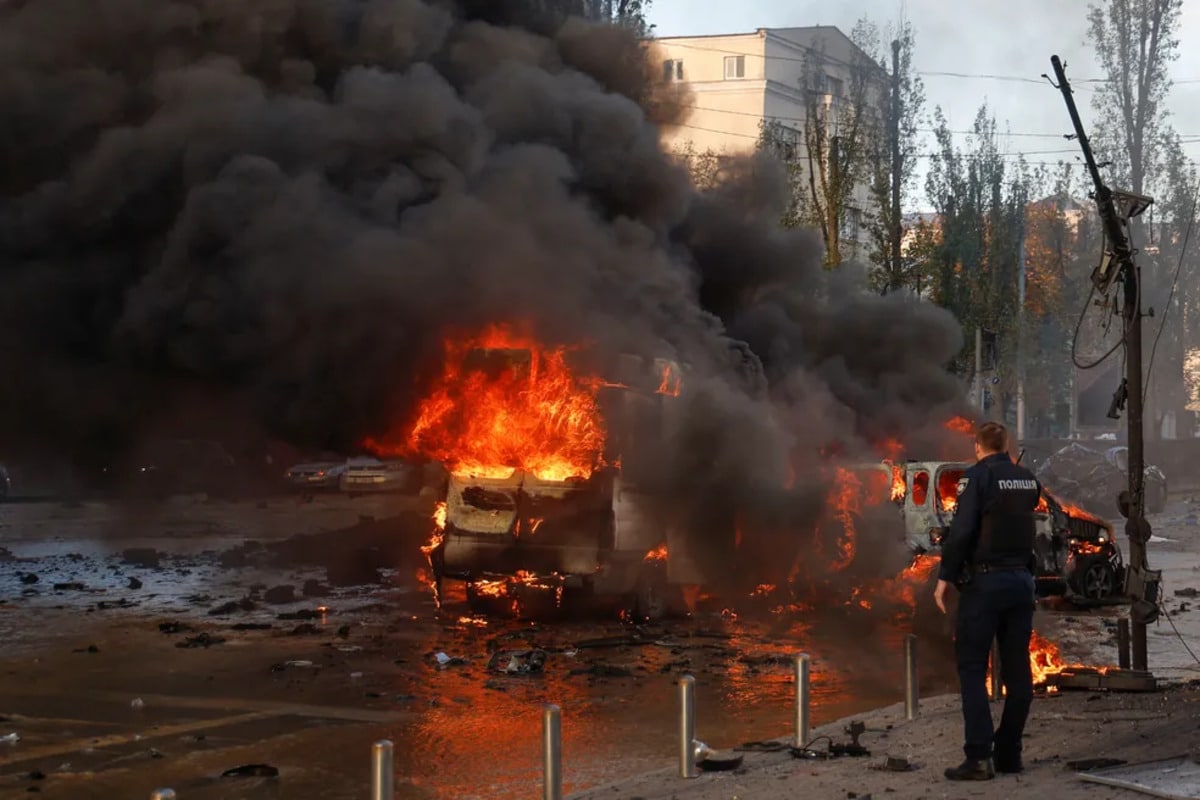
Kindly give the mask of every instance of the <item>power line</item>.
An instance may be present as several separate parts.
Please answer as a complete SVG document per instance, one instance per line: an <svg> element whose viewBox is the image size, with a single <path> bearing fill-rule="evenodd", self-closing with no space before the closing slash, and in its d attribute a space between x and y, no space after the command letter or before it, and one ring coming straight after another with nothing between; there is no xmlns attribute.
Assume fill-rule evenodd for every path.
<svg viewBox="0 0 1200 800"><path fill-rule="evenodd" d="M768 118L761 114L753 112L714 108L690 104L667 101L663 103L675 107L710 113L718 113L736 116L742 116L781 122L807 123L808 119L804 117L793 117L773 115ZM1072 135L1064 133L1058 134L1048 133L997 131L997 137L1045 138L1068 139ZM1200 134L1179 134L1182 144L1191 144L1200 143ZM980 135L980 131L968 130L948 130L949 133L959 135ZM925 133L936 133L941 129L918 127L917 131Z"/></svg>
<svg viewBox="0 0 1200 800"><path fill-rule="evenodd" d="M915 74L922 76L964 79L994 80L1048 85L1048 78L1016 75L1007 75L987 73L971 73L944 71L919 71ZM671 40L657 40L670 47L677 47L694 50L760 58L765 61L808 63L810 59L806 57L775 55L760 55L739 50L715 47L708 47ZM862 66L833 56L816 47L787 39L787 44L821 57L823 61L852 68ZM1101 85L1115 82L1108 78L1072 78L1072 84L1088 84ZM1200 78L1174 79L1173 84L1200 84ZM868 59L869 63L874 66L880 66L873 60Z"/></svg>
<svg viewBox="0 0 1200 800"><path fill-rule="evenodd" d="M1158 344L1164 330L1167 317L1177 288L1178 282L1190 239L1197 208L1197 202L1200 197L1194 197L1192 211L1186 228L1181 250L1166 304L1163 310L1158 329L1154 339L1145 375L1145 386L1143 394L1143 404L1145 404L1150 385L1150 377L1153 367Z"/></svg>

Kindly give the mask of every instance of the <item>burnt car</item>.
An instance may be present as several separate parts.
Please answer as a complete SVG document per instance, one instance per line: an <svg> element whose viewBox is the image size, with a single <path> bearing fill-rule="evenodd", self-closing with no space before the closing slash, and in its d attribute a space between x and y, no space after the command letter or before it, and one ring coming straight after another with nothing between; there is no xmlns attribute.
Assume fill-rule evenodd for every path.
<svg viewBox="0 0 1200 800"><path fill-rule="evenodd" d="M1037 469L1038 477L1046 484L1054 486L1063 497L1069 498L1096 513L1113 513L1117 511L1116 499L1120 492L1127 488L1128 460L1128 448L1124 446L1111 447L1102 452L1075 442L1058 451L1042 462ZM1162 470L1153 465L1146 465L1144 471L1146 510L1151 513L1161 512L1165 507L1168 495L1167 479Z"/></svg>
<svg viewBox="0 0 1200 800"><path fill-rule="evenodd" d="M1036 514L1035 573L1039 596L1061 595L1081 604L1112 602L1120 598L1125 572L1122 555L1110 524L1085 510L1062 502L1045 488ZM909 462L902 465L881 464L872 467L890 476L889 482L904 486L902 491L892 491L893 498L902 509L908 545L916 553L938 552L956 511L958 482L971 464L964 462Z"/></svg>

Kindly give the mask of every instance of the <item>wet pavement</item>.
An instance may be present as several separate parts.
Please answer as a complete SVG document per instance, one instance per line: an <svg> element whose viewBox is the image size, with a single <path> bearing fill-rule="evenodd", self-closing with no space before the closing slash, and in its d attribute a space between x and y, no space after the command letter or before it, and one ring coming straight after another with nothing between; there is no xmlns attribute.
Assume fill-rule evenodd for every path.
<svg viewBox="0 0 1200 800"><path fill-rule="evenodd" d="M675 753L676 681L687 672L697 677L697 737L718 748L788 731L793 712L790 656L804 649L813 655L814 716L816 724L897 701L901 694L901 640L910 623L848 608L819 615L700 611L692 619L637 627L608 619L547 623L470 617L460 591L450 591L440 610L417 578L421 524L396 531L398 558L341 531L408 512L419 522L427 512L417 501L375 499L304 504L285 499L237 507L190 501L134 515L102 506L0 505L0 639L6 643L0 656L0 737L17 733L20 741L0 744L0 796L95 797L146 797L155 786L170 785L184 798L365 797L371 741L384 737L395 741L399 798L527 798L540 787L540 706L551 701L563 709L564 762L567 791L670 764ZM938 693L952 685L948 653L922 650L923 693ZM314 535L311 550L282 564L259 556L295 535ZM526 663L510 653L544 652L544 666L532 674L507 674L502 668ZM271 764L279 777L220 777L226 770L248 764ZM355 569L373 572L384 562L381 587L348 583ZM335 555L346 558L335 570L321 564Z"/></svg>

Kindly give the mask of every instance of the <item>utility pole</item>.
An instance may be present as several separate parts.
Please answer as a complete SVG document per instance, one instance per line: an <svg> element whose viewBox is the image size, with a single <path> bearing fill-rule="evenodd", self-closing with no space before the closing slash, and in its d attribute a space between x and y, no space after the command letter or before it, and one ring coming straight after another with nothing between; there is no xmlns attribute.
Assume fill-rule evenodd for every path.
<svg viewBox="0 0 1200 800"><path fill-rule="evenodd" d="M975 401L982 415L984 411L984 387L982 374L983 368L982 345L982 327L977 326L975 333L975 360L974 391Z"/></svg>
<svg viewBox="0 0 1200 800"><path fill-rule="evenodd" d="M892 290L902 289L901 253L902 235L901 206L902 164L900 139L901 97L900 59L901 43L898 39L892 42L892 93L891 126L892 151L891 192L892 219L891 242Z"/></svg>
<svg viewBox="0 0 1200 800"><path fill-rule="evenodd" d="M1151 528L1145 518L1142 343L1141 278L1128 233L1129 221L1143 212L1154 202L1151 198L1111 190L1103 181L1081 121L1063 63L1056 54L1051 60L1059 88L1064 98L1094 186L1093 194L1104 229L1106 246L1099 266L1094 269L1091 278L1098 294L1105 297L1113 283L1119 281L1123 291L1123 330L1126 359L1126 374L1114 397L1113 410L1126 406L1129 455L1128 488L1118 497L1118 506L1127 519L1125 529L1130 543L1129 562L1126 573L1125 590L1130 599L1132 666L1134 670L1147 671L1146 625L1157 619L1161 572L1148 569L1146 545L1151 536Z"/></svg>
<svg viewBox="0 0 1200 800"><path fill-rule="evenodd" d="M1019 251L1018 297L1017 354L1017 441L1023 444L1026 436L1025 374L1024 348L1026 311L1026 240L1027 234L1024 208L1021 215L1023 215Z"/></svg>

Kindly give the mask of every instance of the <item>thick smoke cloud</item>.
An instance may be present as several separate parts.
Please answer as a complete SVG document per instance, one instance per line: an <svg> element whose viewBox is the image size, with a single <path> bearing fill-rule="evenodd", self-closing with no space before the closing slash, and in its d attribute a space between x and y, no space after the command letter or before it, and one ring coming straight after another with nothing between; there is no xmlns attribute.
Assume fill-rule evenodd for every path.
<svg viewBox="0 0 1200 800"><path fill-rule="evenodd" d="M718 190L698 195L683 168L659 148L658 126L677 122L635 40L623 31L575 20L553 23L518 4L408 0L278 0L240 4L214 0L28 0L0 5L0 394L0 445L49 447L80 457L113 447L162 419L196 425L198 404L220 418L252 418L274 435L312 446L347 447L387 427L415 398L447 328L528 319L549 341L591 341L607 351L676 356L694 367L683 423L661 466L668 480L722 489L727 503L752 503L763 485L776 485L790 451L811 455L837 441L849 456L884 436L935 442L942 420L956 409L961 387L942 367L962 345L953 318L927 304L866 295L853 271L825 272L814 236L775 228L786 185L778 166L757 157L730 164Z"/></svg>

